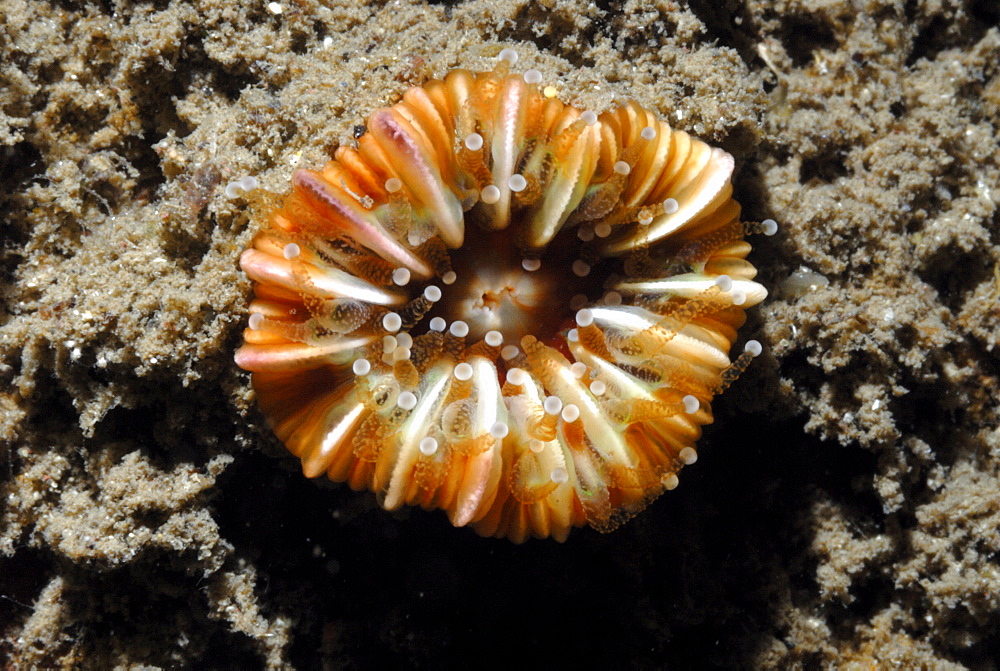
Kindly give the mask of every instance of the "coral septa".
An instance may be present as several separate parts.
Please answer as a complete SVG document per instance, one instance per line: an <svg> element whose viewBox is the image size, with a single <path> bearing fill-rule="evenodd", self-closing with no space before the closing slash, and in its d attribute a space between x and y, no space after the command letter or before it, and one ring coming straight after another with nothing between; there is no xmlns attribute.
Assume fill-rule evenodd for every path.
<svg viewBox="0 0 1000 671"><path fill-rule="evenodd" d="M350 359L353 353L370 344L374 340L373 336L346 340L341 338L321 345L300 343L272 344L263 345L245 344L237 350L235 357L237 365L246 370L253 372L290 372L334 364L342 365Z"/></svg>
<svg viewBox="0 0 1000 671"><path fill-rule="evenodd" d="M648 125L656 130L656 137L650 142L637 137L631 138L633 142L641 145L642 149L638 156L633 170L634 178L629 181L629 186L623 197L627 208L635 207L641 204L652 202L649 197L651 191L655 188L665 166L672 157L672 151L677 133L673 132L667 124L653 119L648 119ZM630 145L626 145L623 150L627 151Z"/></svg>
<svg viewBox="0 0 1000 671"><path fill-rule="evenodd" d="M328 163L321 172L328 181L337 184L335 170L343 169L350 174L358 188L358 192L366 194L379 201L385 198L387 193L385 187L385 178L376 173L369 164L364 161L355 148L343 146L337 149L334 155L335 160Z"/></svg>
<svg viewBox="0 0 1000 671"><path fill-rule="evenodd" d="M529 225L528 245L533 248L541 248L550 243L552 239L560 230L583 199L596 167L598 155L599 129L592 126L586 126L572 143L568 151L556 156L553 176L546 187L540 208L531 217Z"/></svg>
<svg viewBox="0 0 1000 671"><path fill-rule="evenodd" d="M413 474L420 456L419 442L430 433L441 410L450 381L450 366L438 366L430 371L421 385L416 406L412 408L408 417L393 442L392 457L384 460L380 458L379 463L385 462L385 472L389 476L384 485L385 493L383 505L386 509L395 509L406 503Z"/></svg>
<svg viewBox="0 0 1000 671"><path fill-rule="evenodd" d="M335 462L340 461L350 453L350 440L353 433L367 413L362 402L342 400L316 412L317 416L304 421L301 428L284 440L290 451L298 450L304 475L310 478L318 477L332 468Z"/></svg>
<svg viewBox="0 0 1000 671"><path fill-rule="evenodd" d="M372 136L398 171L398 176L419 202L430 211L433 223L444 242L450 248L460 248L464 239L464 223L461 203L447 186L434 160L434 151L418 136L418 132L401 113L391 108L376 111L369 119L368 127Z"/></svg>
<svg viewBox="0 0 1000 671"><path fill-rule="evenodd" d="M433 273L429 266L404 247L384 229L372 212L361 204L357 198L337 184L329 182L321 173L299 168L293 173L292 183L297 195L315 212L334 227L334 238L338 232L350 236L388 261L407 268L421 278L430 278Z"/></svg>
<svg viewBox="0 0 1000 671"><path fill-rule="evenodd" d="M668 295L680 299L691 299L702 294L716 283L716 278L703 275L699 273L685 273L663 279L640 281L628 281L615 284L615 290L627 295L646 294ZM741 304L740 308L748 308L758 304L766 298L767 292L763 286L756 282L745 280L734 280L732 284L732 290L726 294L741 293L745 298L745 302Z"/></svg>
<svg viewBox="0 0 1000 671"><path fill-rule="evenodd" d="M255 249L247 249L241 256L240 263L242 268L251 279L261 283L276 285L292 292L307 293L317 298L328 298L349 297L356 298L380 305L399 305L405 301L402 295L373 285L344 271L330 267L320 269L313 265L266 254Z"/></svg>
<svg viewBox="0 0 1000 671"><path fill-rule="evenodd" d="M496 202L485 206L490 228L497 230L504 229L509 225L511 216L511 198L512 194L509 184L510 179L515 173L518 159L522 149L522 139L527 105L528 87L520 77L511 76L504 79L497 97L494 116L488 119L491 126L491 131L487 144L492 161L492 183L499 191L499 197Z"/></svg>
<svg viewBox="0 0 1000 671"><path fill-rule="evenodd" d="M463 526L484 516L495 499L502 471L502 458L504 436L490 436L491 431L497 423L506 427L509 420L506 407L503 403L496 370L493 363L482 357L475 357L469 362L473 369L472 382L475 412L471 431L472 435L485 441L486 448L470 456L466 468L466 474L458 489L454 511L451 518L454 526Z"/></svg>
<svg viewBox="0 0 1000 671"><path fill-rule="evenodd" d="M734 168L734 158L723 150L708 147L699 141L693 141L692 146L701 149L708 148L708 156L704 165L690 183L682 185L676 185L677 189L671 188L668 192L679 204L677 211L654 220L645 237L646 243L653 243L682 228L692 222L700 214L713 211L731 196L732 187L729 181Z"/></svg>

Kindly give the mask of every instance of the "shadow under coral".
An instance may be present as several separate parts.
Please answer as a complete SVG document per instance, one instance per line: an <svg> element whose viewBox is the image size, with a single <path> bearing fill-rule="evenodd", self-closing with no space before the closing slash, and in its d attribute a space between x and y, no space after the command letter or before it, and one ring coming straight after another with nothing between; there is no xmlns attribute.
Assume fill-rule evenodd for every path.
<svg viewBox="0 0 1000 671"><path fill-rule="evenodd" d="M639 669L691 664L720 668L745 663L771 646L782 604L814 589L812 567L801 564L811 538L801 515L816 487L848 497L851 479L871 468L871 454L803 441L801 424L793 421L775 425L760 417L736 416L707 430L698 466L686 470L682 485L611 535L576 529L565 544L535 540L521 546L452 528L441 513L407 509L391 515L379 509L371 495L321 481L305 481L290 458L282 464L260 453L243 455L219 480L222 492L216 503L222 533L267 576L266 603L297 619L291 658L306 668L316 664L317 649L325 662L356 668L403 664L420 667L471 659L487 650L495 661L611 666L627 658Z"/></svg>

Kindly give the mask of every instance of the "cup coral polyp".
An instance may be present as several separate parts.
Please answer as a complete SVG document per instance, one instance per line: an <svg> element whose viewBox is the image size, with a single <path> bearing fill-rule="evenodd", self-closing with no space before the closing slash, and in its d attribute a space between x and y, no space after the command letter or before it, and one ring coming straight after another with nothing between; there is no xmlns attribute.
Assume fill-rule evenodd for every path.
<svg viewBox="0 0 1000 671"><path fill-rule="evenodd" d="M531 536L565 539L574 525L608 531L678 484L677 471L696 460L700 426L712 421L710 401L743 370L760 348L753 340L734 362L728 356L748 308L766 297L746 256L750 249L730 181L733 157L669 126L634 102L600 114L573 108L541 92L539 72L509 73L514 56L506 49L493 72L456 71L406 91L401 102L372 114L356 149L342 146L322 171L295 170L290 193L240 261L255 285L250 320L235 361L250 372L260 409L309 477L323 475L375 493L385 509L414 505L445 510L454 524L520 542Z"/></svg>

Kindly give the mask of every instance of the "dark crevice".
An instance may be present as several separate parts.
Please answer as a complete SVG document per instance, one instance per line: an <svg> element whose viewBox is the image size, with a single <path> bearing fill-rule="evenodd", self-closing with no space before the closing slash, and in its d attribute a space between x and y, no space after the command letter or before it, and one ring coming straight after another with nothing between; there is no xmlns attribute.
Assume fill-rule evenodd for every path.
<svg viewBox="0 0 1000 671"><path fill-rule="evenodd" d="M76 0L53 0L52 4L66 12L76 15L86 13L81 10L81 5L92 12L100 13L109 16L113 15L116 11L117 4L116 0L85 0L83 3Z"/></svg>
<svg viewBox="0 0 1000 671"><path fill-rule="evenodd" d="M15 145L0 148L0 304L7 306L11 303L3 299L14 291L12 285L18 267L24 260L22 250L29 238L29 231L23 219L21 197L17 195L31 179L44 172L42 157L36 148L28 142L21 142Z"/></svg>
<svg viewBox="0 0 1000 671"><path fill-rule="evenodd" d="M985 26L992 27L1000 26L1000 5L994 0L972 0L969 10L971 14L974 18Z"/></svg>
<svg viewBox="0 0 1000 671"><path fill-rule="evenodd" d="M62 385L50 384L40 384L32 395L28 406L32 411L27 423L28 432L44 435L62 436L68 440L73 440L80 434L77 427L79 415L74 406L72 396ZM34 378L44 380L50 375L43 370L51 366L50 362L43 369L36 372Z"/></svg>
<svg viewBox="0 0 1000 671"><path fill-rule="evenodd" d="M522 6L512 21L506 24L498 33L498 41L522 41L535 44L539 51L552 53L565 59L577 68L592 67L594 62L582 54L579 49L571 49L561 46L564 36L579 35L581 44L591 44L595 31L591 27L586 34L581 35L575 24L575 20L566 9L551 9L538 3L531 2Z"/></svg>
<svg viewBox="0 0 1000 671"><path fill-rule="evenodd" d="M954 660L972 671L995 671L997 663L1000 658L1000 620L1000 614L994 613L983 622L975 622L975 630L981 634L987 634L971 645L955 646L949 646L949 650L953 652Z"/></svg>
<svg viewBox="0 0 1000 671"><path fill-rule="evenodd" d="M835 603L830 607L838 611L828 616L827 621L831 623L834 637L842 641L852 641L856 639L857 622L871 622L876 615L890 606L895 592L895 583L892 575L886 575L876 571L872 571L851 584L850 591L853 600L848 604Z"/></svg>
<svg viewBox="0 0 1000 671"><path fill-rule="evenodd" d="M16 144L3 147L0 151L0 199L6 200L11 194L21 190L27 182L38 175L44 173L44 166L41 153L29 142L23 141ZM10 211L5 208L2 215L2 221L7 221L10 215Z"/></svg>
<svg viewBox="0 0 1000 671"><path fill-rule="evenodd" d="M959 314L966 299L981 284L991 279L993 275L994 261L987 249L981 248L969 251L960 250L953 244L948 244L939 248L921 264L917 271L920 278L929 284L937 291L939 299L954 314Z"/></svg>
<svg viewBox="0 0 1000 671"><path fill-rule="evenodd" d="M715 40L719 45L729 47L738 52L743 62L749 65L760 61L756 51L756 45L759 39L752 27L752 16L747 10L746 3L736 0L726 0L722 2L715 0L690 0L688 7L706 26L709 40Z"/></svg>
<svg viewBox="0 0 1000 671"><path fill-rule="evenodd" d="M936 32L940 31L946 27L946 22L939 16L928 25L925 29L918 33L912 42L913 46L905 62L906 67L911 67L921 59L933 60L941 47L939 46L935 47L930 43L931 37Z"/></svg>
<svg viewBox="0 0 1000 671"><path fill-rule="evenodd" d="M815 185L834 183L838 178L846 177L849 173L846 163L846 157L843 149L839 147L831 147L828 151L816 156L803 156L799 173L799 183L804 185L817 186Z"/></svg>
<svg viewBox="0 0 1000 671"><path fill-rule="evenodd" d="M51 560L36 550L20 549L11 557L0 556L0 637L7 632L7 627L21 622L34 612L34 603L43 587L51 578ZM3 658L3 646L0 642L0 658Z"/></svg>
<svg viewBox="0 0 1000 671"><path fill-rule="evenodd" d="M779 37L795 68L803 68L809 65L812 61L816 52L822 50L833 50L837 48L838 44L834 27L827 24L816 17L807 15L796 15L785 18L782 24L782 31Z"/></svg>
<svg viewBox="0 0 1000 671"><path fill-rule="evenodd" d="M164 255L171 259L191 275L197 268L211 248L211 239L214 222L201 216L199 208L199 213L183 217L176 216L169 220L161 230L160 243Z"/></svg>
<svg viewBox="0 0 1000 671"><path fill-rule="evenodd" d="M956 21L954 17L938 14L922 25L912 41L913 47L906 60L906 67L914 66L919 60L934 61L941 52L960 47L970 46L980 41L991 26L990 22L970 21L966 15L964 21ZM989 17L989 12L979 11L978 15Z"/></svg>
<svg viewBox="0 0 1000 671"><path fill-rule="evenodd" d="M123 443L131 445L151 445L155 443L153 428L155 426L156 414L151 408L135 408L117 407L110 410L98 425L91 442L96 445L108 445L116 443Z"/></svg>
<svg viewBox="0 0 1000 671"><path fill-rule="evenodd" d="M185 649L182 656L197 659L202 668L251 670L263 668L263 659L246 636L230 630L226 621L210 617L205 587L200 585L201 577L151 561L103 572L96 572L74 567L68 576L63 598L67 608L73 613L72 621L86 623L75 638L82 639L79 645L94 659L118 659L121 651L127 650L132 663L143 663L162 668L176 668L176 661L172 656L172 647L161 640L164 622L173 622L168 628L174 631L199 630L199 637L191 641L178 640L176 646L198 645L202 650ZM136 617L135 613L156 613L155 617ZM101 619L88 618L87 613L102 613Z"/></svg>

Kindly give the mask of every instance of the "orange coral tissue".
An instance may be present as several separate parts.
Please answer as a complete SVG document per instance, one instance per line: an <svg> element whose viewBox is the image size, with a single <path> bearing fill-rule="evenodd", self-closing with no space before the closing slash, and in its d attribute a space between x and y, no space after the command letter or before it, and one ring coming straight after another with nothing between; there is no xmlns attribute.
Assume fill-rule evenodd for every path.
<svg viewBox="0 0 1000 671"><path fill-rule="evenodd" d="M290 192L240 262L255 284L249 324L235 361L251 373L260 408L285 446L301 460L304 472L372 490L387 510L410 504L445 510L454 526L472 525L479 533L522 541L531 536L565 539L574 525L609 531L677 483L680 467L695 462L700 426L712 421L710 403L761 350L753 340L735 360L728 358L746 309L766 297L746 256L750 249L730 181L733 157L670 127L634 102L601 114L574 109L540 91L540 72L509 73L515 55L506 49L493 72L456 71L406 91L401 102L372 114L356 149L342 146L322 171L296 170Z"/></svg>

